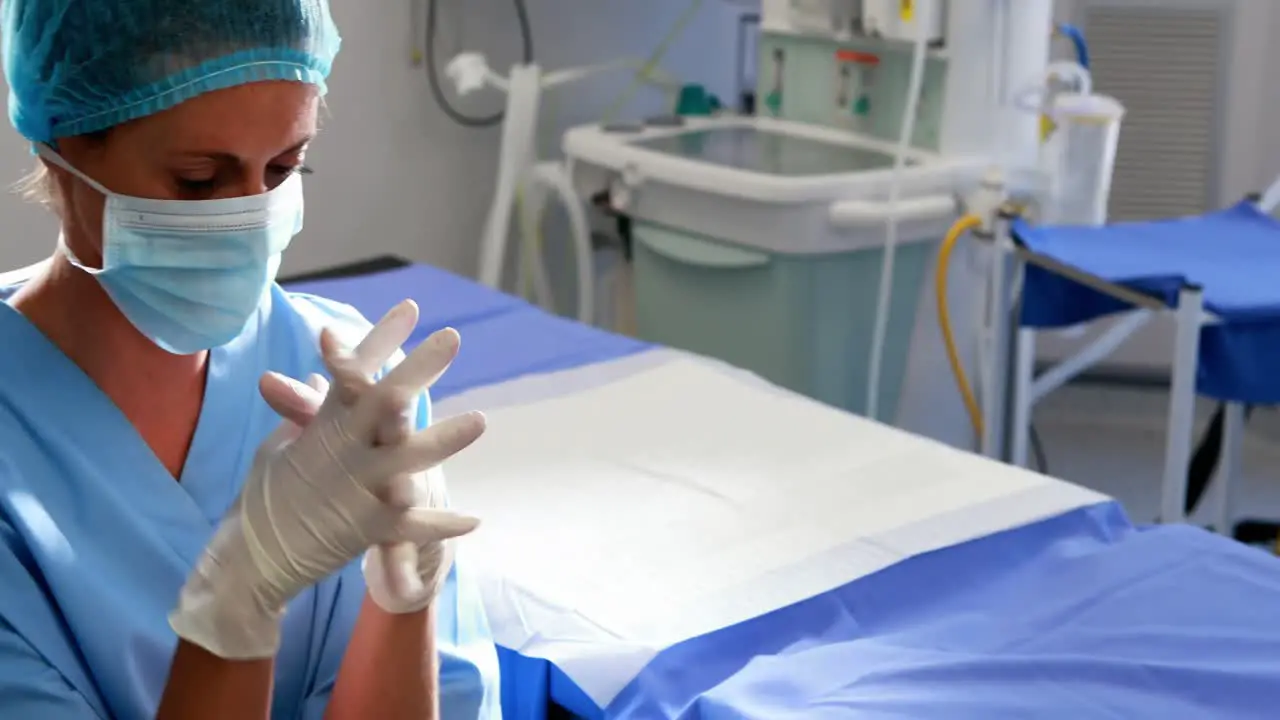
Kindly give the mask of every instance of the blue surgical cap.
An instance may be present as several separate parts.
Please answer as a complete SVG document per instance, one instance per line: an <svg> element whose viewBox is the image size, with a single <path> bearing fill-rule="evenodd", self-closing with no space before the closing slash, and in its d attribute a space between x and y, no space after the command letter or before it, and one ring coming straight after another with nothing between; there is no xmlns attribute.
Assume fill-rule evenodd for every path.
<svg viewBox="0 0 1280 720"><path fill-rule="evenodd" d="M5 75L10 86L9 115L15 129L34 143L98 131L159 112L206 92L258 81L287 80L312 83L325 92L325 82L341 43L326 0L0 0Z"/></svg>

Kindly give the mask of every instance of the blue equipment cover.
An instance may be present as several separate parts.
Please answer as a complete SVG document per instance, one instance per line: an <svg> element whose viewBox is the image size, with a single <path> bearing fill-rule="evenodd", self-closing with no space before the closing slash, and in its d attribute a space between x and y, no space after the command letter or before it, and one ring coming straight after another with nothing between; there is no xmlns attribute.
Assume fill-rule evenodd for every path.
<svg viewBox="0 0 1280 720"><path fill-rule="evenodd" d="M1198 392L1222 400L1265 404L1280 403L1280 373L1275 373L1273 360L1280 354L1280 224L1247 201L1231 208L1197 217L1138 223L1120 223L1099 228L1035 226L1020 220L1013 223L1012 234L1029 250L1109 282L1153 296L1173 308L1180 289L1190 284L1202 287L1206 309L1222 320L1202 330L1198 377ZM1023 291L1022 325L1029 327L1053 328L1073 325L1132 308L1128 304L1045 269L1028 264Z"/></svg>
<svg viewBox="0 0 1280 720"><path fill-rule="evenodd" d="M374 323L397 303L407 298L415 300L420 308L419 326L407 344L406 351L443 327L457 328L462 337L462 347L456 362L433 388L431 397L438 401L470 389L499 383L524 375L554 372L623 357L651 347L639 341L605 332L545 312L521 300L440 269L420 264L365 276L287 283L288 291L314 295L349 304Z"/></svg>
<svg viewBox="0 0 1280 720"><path fill-rule="evenodd" d="M947 718L954 720L1143 718L1272 718L1280 700L1280 560L1194 528L1175 526L1135 529L1115 503L1105 503L910 559L815 598L668 648L659 654L607 708L596 707L565 675L545 662L501 649L504 716L511 720L545 720L551 701L585 718L761 718L772 720ZM422 336L449 324L462 330L465 350L449 393L525 374L589 364L644 349L642 344L551 317L519 301L436 269L416 267L366 277L306 284L307 290L349 303L373 319L404 297L415 297L423 308ZM473 332L495 318L503 321L504 332ZM531 334L553 334L559 344L528 341Z"/></svg>
<svg viewBox="0 0 1280 720"><path fill-rule="evenodd" d="M756 718L774 720L945 718L949 720L1164 718L1268 718L1280 697L1280 561L1261 552L1185 525L1135 530L1115 503L1106 503L910 559L826 594L742 624L674 646L658 656L602 715L611 718Z"/></svg>

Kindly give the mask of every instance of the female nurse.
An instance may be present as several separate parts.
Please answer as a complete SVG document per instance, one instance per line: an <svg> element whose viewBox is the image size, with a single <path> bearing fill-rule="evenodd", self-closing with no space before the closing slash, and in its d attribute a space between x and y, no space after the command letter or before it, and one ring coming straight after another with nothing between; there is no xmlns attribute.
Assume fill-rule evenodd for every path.
<svg viewBox="0 0 1280 720"><path fill-rule="evenodd" d="M452 539L471 531L477 521L441 508L438 466L484 430L478 415L432 424L424 393L457 351L457 333L443 330L398 363L397 347L417 323L416 307L402 304L373 328L347 306L284 292L273 283L282 252L301 228L303 163L339 40L325 0L5 0L0 6L11 122L41 158L36 183L62 221L57 250L29 279L0 291L0 717L51 720L162 718L499 718L496 656L479 600L464 566L452 563ZM305 378L324 394L323 374L337 382L317 410L313 393L285 378Z"/></svg>

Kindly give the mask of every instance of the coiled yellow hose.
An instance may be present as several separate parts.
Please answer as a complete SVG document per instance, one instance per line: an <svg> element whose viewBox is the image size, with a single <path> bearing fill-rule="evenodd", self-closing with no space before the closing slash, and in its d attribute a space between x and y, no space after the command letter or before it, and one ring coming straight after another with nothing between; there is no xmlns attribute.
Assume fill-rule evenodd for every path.
<svg viewBox="0 0 1280 720"><path fill-rule="evenodd" d="M976 439L980 441L984 433L984 422L982 412L970 383L957 349L951 325L947 290L951 256L957 243L965 234L982 226L983 220L975 215L965 215L952 225L946 234L940 247L935 282L935 288L938 320L949 363L972 425Z"/></svg>

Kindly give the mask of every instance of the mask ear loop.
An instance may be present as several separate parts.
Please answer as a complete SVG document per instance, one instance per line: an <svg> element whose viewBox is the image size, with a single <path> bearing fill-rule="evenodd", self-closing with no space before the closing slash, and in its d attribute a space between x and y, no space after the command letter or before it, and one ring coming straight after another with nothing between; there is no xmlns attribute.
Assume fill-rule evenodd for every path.
<svg viewBox="0 0 1280 720"><path fill-rule="evenodd" d="M33 148L35 154L45 161L50 163L70 173L106 198L110 198L113 194L101 185L73 167L49 145L44 143L34 143ZM89 266L79 259L66 242L65 234L60 232L57 244L57 251L64 255L73 266L91 275L97 275L103 273L106 269L94 268Z"/></svg>
<svg viewBox="0 0 1280 720"><path fill-rule="evenodd" d="M45 161L53 164L70 173L107 198L116 195L100 184L72 166L48 144L37 142L34 146L35 153Z"/></svg>

